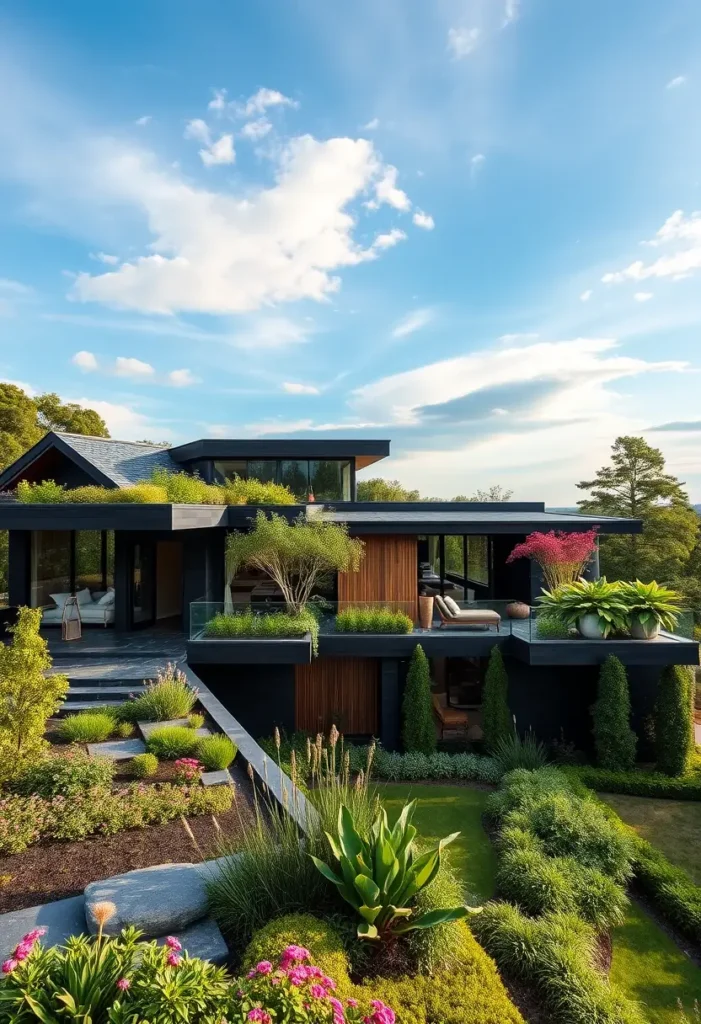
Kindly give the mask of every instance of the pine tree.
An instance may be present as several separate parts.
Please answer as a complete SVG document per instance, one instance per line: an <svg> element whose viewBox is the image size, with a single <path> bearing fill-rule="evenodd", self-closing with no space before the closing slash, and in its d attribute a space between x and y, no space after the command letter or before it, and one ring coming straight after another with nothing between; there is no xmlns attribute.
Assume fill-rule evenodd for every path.
<svg viewBox="0 0 701 1024"><path fill-rule="evenodd" d="M419 751L426 754L430 754L436 751L436 730L433 717L430 670L428 660L421 646L417 645L413 651L405 685L402 707L402 743L405 751Z"/></svg>
<svg viewBox="0 0 701 1024"><path fill-rule="evenodd" d="M513 734L513 725L508 703L508 676L501 652L498 647L494 647L491 652L484 685L482 708L482 725L485 747L492 751L501 740L509 737Z"/></svg>
<svg viewBox="0 0 701 1024"><path fill-rule="evenodd" d="M630 771L635 763L636 737L630 726L630 702L628 682L625 667L616 656L609 656L601 667L599 678L597 699L592 708L593 724L597 764L601 767L613 771Z"/></svg>
<svg viewBox="0 0 701 1024"><path fill-rule="evenodd" d="M664 668L659 679L656 707L655 732L658 769L668 775L673 776L683 775L690 767L695 748L694 729L694 677L691 669L687 666L671 665Z"/></svg>

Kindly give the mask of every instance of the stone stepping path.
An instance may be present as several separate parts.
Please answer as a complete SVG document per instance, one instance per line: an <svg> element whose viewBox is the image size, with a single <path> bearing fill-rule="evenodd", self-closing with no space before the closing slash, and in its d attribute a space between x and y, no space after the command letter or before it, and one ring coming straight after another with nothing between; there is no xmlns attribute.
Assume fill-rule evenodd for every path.
<svg viewBox="0 0 701 1024"><path fill-rule="evenodd" d="M199 779L204 786L225 785L233 785L232 777L228 769L207 772L203 772Z"/></svg>
<svg viewBox="0 0 701 1024"><path fill-rule="evenodd" d="M123 739L125 740L109 741L106 742L87 744L88 753L92 756L105 756L117 761L123 760L127 760L135 756L146 752L146 747L143 741L139 739Z"/></svg>

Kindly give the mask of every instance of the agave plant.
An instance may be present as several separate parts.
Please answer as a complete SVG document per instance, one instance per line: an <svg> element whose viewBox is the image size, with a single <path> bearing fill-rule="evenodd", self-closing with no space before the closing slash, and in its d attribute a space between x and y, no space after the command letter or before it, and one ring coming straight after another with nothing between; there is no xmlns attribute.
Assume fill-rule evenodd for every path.
<svg viewBox="0 0 701 1024"><path fill-rule="evenodd" d="M460 833L454 833L439 842L438 847L419 856L415 853L414 842L417 830L410 822L417 804L415 800L405 805L394 827L390 830L385 809L379 811L371 827L369 841L365 841L355 828L352 816L344 805L339 811L337 839L326 833L337 867L337 871L313 855L312 860L323 876L336 885L343 898L354 908L362 919L357 930L359 939L387 941L414 929L425 929L457 920L478 911L464 906L416 914L411 904L417 893L431 883L440 870L442 852Z"/></svg>
<svg viewBox="0 0 701 1024"><path fill-rule="evenodd" d="M627 627L629 620L629 606L623 590L623 584L616 582L608 582L604 576L591 582L582 578L576 582L563 585L552 591L545 591L537 600L541 608L562 618L566 623L577 625L584 616L596 616L601 634L606 638L612 629L621 630Z"/></svg>
<svg viewBox="0 0 701 1024"><path fill-rule="evenodd" d="M655 582L645 583L638 580L621 584L621 592L633 620L639 622L644 630L655 629L659 626L666 630L671 631L676 627L679 615L679 596L677 592L660 585Z"/></svg>

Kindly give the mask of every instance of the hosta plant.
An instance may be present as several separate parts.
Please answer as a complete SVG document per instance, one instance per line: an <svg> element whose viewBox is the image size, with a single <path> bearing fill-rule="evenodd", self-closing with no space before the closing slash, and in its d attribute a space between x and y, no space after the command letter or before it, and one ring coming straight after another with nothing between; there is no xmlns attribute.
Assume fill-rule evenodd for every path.
<svg viewBox="0 0 701 1024"><path fill-rule="evenodd" d="M669 631L675 630L679 615L679 596L676 591L669 589L655 582L645 583L638 580L621 584L621 593L627 606L631 618L640 623L644 629L653 629L657 626Z"/></svg>
<svg viewBox="0 0 701 1024"><path fill-rule="evenodd" d="M386 811L381 808L372 824L369 841L364 840L354 826L353 817L344 805L339 811L337 836L326 835L336 863L336 870L313 855L312 860L322 875L337 886L342 897L355 909L362 920L358 925L357 934L360 939L388 941L416 928L429 928L463 918L471 911L464 906L416 914L412 904L416 895L433 881L440 869L442 852L460 833L454 833L439 842L438 847L420 855L416 853L414 842L417 832L411 821L416 805L416 800L406 804L393 828L389 829Z"/></svg>
<svg viewBox="0 0 701 1024"><path fill-rule="evenodd" d="M584 616L596 616L603 636L607 637L612 630L625 630L629 621L629 610L622 584L617 582L608 582L605 577L592 581L583 579L562 585L551 591L544 591L537 600L541 609L546 612L557 616L567 624L577 625Z"/></svg>

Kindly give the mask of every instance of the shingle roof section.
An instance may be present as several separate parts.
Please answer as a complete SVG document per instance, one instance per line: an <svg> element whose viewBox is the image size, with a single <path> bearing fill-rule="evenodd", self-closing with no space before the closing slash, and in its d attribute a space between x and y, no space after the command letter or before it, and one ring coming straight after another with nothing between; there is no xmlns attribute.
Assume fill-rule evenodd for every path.
<svg viewBox="0 0 701 1024"><path fill-rule="evenodd" d="M172 472L178 472L180 468L170 457L168 448L141 442L129 442L68 433L60 433L61 439L113 481L116 486L125 487L149 479L154 469L164 468Z"/></svg>

